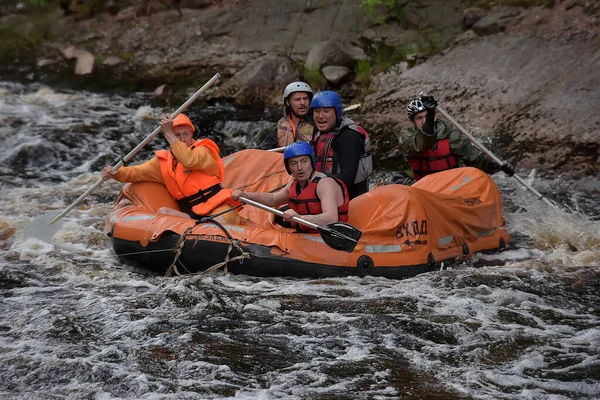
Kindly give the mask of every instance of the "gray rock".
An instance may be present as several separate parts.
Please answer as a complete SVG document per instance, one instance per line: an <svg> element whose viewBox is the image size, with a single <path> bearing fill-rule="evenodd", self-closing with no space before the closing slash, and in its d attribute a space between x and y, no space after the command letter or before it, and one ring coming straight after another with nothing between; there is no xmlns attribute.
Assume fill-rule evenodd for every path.
<svg viewBox="0 0 600 400"><path fill-rule="evenodd" d="M352 72L349 68L342 66L327 66L322 69L322 72L327 81L335 85L341 83L349 77Z"/></svg>
<svg viewBox="0 0 600 400"><path fill-rule="evenodd" d="M463 30L468 30L472 28L476 23L484 17L486 13L483 9L476 7L471 7L473 8L468 8L464 10L464 15L462 23Z"/></svg>
<svg viewBox="0 0 600 400"><path fill-rule="evenodd" d="M496 34L505 31L509 23L520 14L521 10L516 7L500 7L495 9L475 23L472 27L473 31L478 35L483 36Z"/></svg>
<svg viewBox="0 0 600 400"><path fill-rule="evenodd" d="M233 97L240 102L250 102L268 97L274 95L273 92L281 92L286 84L299 79L299 74L290 59L285 57L267 56L268 57L259 58L245 67L237 73L221 87L217 94L219 96Z"/></svg>
<svg viewBox="0 0 600 400"><path fill-rule="evenodd" d="M359 47L355 45L337 40L328 40L318 44L312 48L307 57L306 62L306 66L309 68L319 69L325 66L332 65L343 66L352 69L355 67L358 60L363 60L367 58L365 52Z"/></svg>

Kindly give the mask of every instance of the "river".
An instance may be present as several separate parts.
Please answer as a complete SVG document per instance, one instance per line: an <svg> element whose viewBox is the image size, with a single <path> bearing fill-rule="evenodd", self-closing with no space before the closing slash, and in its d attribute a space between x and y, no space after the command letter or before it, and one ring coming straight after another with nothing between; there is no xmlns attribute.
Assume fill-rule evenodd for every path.
<svg viewBox="0 0 600 400"><path fill-rule="evenodd" d="M494 176L502 194L511 242L509 250L496 255L478 256L454 268L396 281L383 278L288 279L225 275L219 271L196 278L147 276L118 263L103 232L105 220L122 184L108 181L66 216L51 244L35 239L35 218L53 210L63 210L99 179L99 171L130 151L155 128L160 115L168 110L155 105L149 93L107 94L68 91L35 84L0 82L0 363L0 399L581 399L600 399L600 205L597 193L571 192L563 182L538 179L534 171L519 171L534 187L559 204L560 210L549 207L500 174ZM218 142L224 155L255 144L258 136L271 127L279 112L243 111L226 104L197 105L188 113L210 137ZM166 143L159 137L133 159L141 162ZM390 172L378 171L377 177L389 178Z"/></svg>

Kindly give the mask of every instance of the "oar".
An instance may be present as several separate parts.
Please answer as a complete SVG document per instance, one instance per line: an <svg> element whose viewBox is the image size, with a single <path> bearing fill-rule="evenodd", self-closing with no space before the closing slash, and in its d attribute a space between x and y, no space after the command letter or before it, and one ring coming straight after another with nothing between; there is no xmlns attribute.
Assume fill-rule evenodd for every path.
<svg viewBox="0 0 600 400"><path fill-rule="evenodd" d="M486 148L457 122L450 116L447 113L442 107L438 106L437 105L436 110L453 125L477 147L485 154L497 164L502 167L503 162ZM555 204L545 197L520 177L515 174L511 177L522 185L539 199L543 201L550 206L557 207Z"/></svg>
<svg viewBox="0 0 600 400"><path fill-rule="evenodd" d="M267 150L269 152L284 152L284 151L286 147L285 146L283 147L275 148Z"/></svg>
<svg viewBox="0 0 600 400"><path fill-rule="evenodd" d="M136 154L159 134L161 130L160 126L159 126L139 144L117 163L113 168L115 170L117 169L134 157ZM220 78L220 74L216 73L210 80L195 93L181 106L177 110L170 115L174 118L189 107L197 98ZM50 223L51 224L65 216L69 212L105 181L101 177L96 183L85 192L61 213L53 219Z"/></svg>
<svg viewBox="0 0 600 400"><path fill-rule="evenodd" d="M220 216L237 209L243 206L241 204L237 206L235 206L215 214L208 215L201 219L213 219ZM277 191L285 187L290 182L287 182L269 191L268 193L272 193Z"/></svg>
<svg viewBox="0 0 600 400"><path fill-rule="evenodd" d="M37 217L28 224L23 231L23 235L26 237L34 237L44 242L50 243L55 235L61 228L63 224L63 219L53 224L50 222L61 212L58 210L53 210Z"/></svg>
<svg viewBox="0 0 600 400"><path fill-rule="evenodd" d="M349 224L341 222L334 222L323 226L315 224L295 216L291 219L298 223L309 227L318 230L325 243L334 249L351 253L356 246L363 232ZM284 214L282 211L272 208L244 197L239 197L239 200L243 202L272 213L281 216Z"/></svg>

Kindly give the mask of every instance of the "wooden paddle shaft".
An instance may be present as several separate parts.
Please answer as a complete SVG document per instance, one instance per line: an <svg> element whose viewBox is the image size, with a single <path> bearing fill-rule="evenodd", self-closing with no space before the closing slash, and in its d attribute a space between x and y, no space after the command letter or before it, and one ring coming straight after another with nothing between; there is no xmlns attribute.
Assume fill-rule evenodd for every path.
<svg viewBox="0 0 600 400"><path fill-rule="evenodd" d="M436 110L438 112L454 126L465 136L478 148L498 165L501 166L503 165L503 161L501 160L492 153L476 139L467 131L456 121L441 107L437 105ZM557 206L549 200L536 190L530 185L517 175L513 174L512 178L514 179L522 185L528 190L535 195L538 199L543 201L547 204L553 206Z"/></svg>
<svg viewBox="0 0 600 400"><path fill-rule="evenodd" d="M171 114L172 118L174 118L188 108L198 97L218 80L222 76L217 72L211 79L190 97L187 101ZM144 147L160 133L161 129L159 126L139 144L117 163L112 169L115 170L122 166L132 158ZM94 185L87 190L69 206L49 223L52 224L63 217L69 212L90 194L104 182L104 179L100 178Z"/></svg>

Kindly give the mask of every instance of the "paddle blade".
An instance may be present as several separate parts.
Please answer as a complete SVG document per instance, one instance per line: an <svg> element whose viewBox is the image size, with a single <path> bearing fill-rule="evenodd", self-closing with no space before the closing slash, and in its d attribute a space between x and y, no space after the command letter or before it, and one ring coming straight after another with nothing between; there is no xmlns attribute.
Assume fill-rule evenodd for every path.
<svg viewBox="0 0 600 400"><path fill-rule="evenodd" d="M37 217L24 229L23 233L25 237L34 237L45 242L50 243L55 234L61 229L63 222L64 221L61 219L51 224L52 220L62 212L59 210L54 210Z"/></svg>
<svg viewBox="0 0 600 400"><path fill-rule="evenodd" d="M349 224L342 222L333 222L319 228L321 236L325 243L337 250L348 252L352 252L356 246L359 240L362 235L362 231L361 231Z"/></svg>

